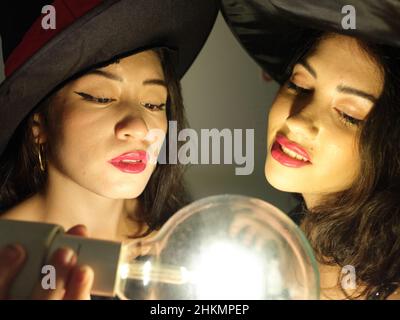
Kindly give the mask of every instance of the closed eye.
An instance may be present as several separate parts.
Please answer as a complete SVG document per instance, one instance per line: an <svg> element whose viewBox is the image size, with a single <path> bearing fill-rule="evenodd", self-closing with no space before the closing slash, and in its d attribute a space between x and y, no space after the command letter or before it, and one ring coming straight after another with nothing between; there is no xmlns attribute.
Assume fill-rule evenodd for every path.
<svg viewBox="0 0 400 320"><path fill-rule="evenodd" d="M116 101L116 99L110 98L103 98L95 97L83 92L74 92L83 98L84 100L89 101L90 101L101 104L108 104L114 101Z"/></svg>
<svg viewBox="0 0 400 320"><path fill-rule="evenodd" d="M350 116L340 110L335 108L338 113L339 117L339 118L344 124L345 125L349 127L353 127L360 126L363 121L364 120L357 119ZM287 88L292 91L297 95L305 95L310 93L314 90L304 88L297 85L293 82L289 80L287 82Z"/></svg>
<svg viewBox="0 0 400 320"><path fill-rule="evenodd" d="M345 125L352 126L359 126L363 121L364 120L357 119L352 117L341 111L337 109L336 109L340 117L341 121L343 121Z"/></svg>
<svg viewBox="0 0 400 320"><path fill-rule="evenodd" d="M301 87L297 85L293 82L290 80L288 80L287 83L287 88L292 91L293 91L297 94L307 94L313 91L311 90L313 89L308 89Z"/></svg>

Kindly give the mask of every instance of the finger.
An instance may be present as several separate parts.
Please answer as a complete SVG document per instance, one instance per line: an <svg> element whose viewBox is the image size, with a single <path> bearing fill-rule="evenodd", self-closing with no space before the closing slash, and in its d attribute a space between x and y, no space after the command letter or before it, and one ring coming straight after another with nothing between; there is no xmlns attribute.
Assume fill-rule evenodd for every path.
<svg viewBox="0 0 400 320"><path fill-rule="evenodd" d="M14 244L1 249L0 254L0 300L4 300L8 297L8 293L11 285L16 276L21 269L25 260L26 256L25 250L20 245Z"/></svg>
<svg viewBox="0 0 400 320"><path fill-rule="evenodd" d="M94 274L93 269L86 265L81 266L76 266L73 271L68 283L64 300L90 300L90 294L92 287L94 278Z"/></svg>
<svg viewBox="0 0 400 320"><path fill-rule="evenodd" d="M33 294L31 299L38 300L59 300L63 299L66 290L66 286L68 282L68 278L71 276L71 272L76 264L77 260L75 253L71 249L67 248L62 248L57 250L56 250L51 259L49 264L53 266L56 272L55 277L55 287L46 289L41 282L36 286Z"/></svg>
<svg viewBox="0 0 400 320"><path fill-rule="evenodd" d="M264 237L259 237L256 241L256 242L255 246L258 251L262 251L264 247L266 240Z"/></svg>
<svg viewBox="0 0 400 320"><path fill-rule="evenodd" d="M88 235L87 227L84 225L78 224L80 225L76 225L68 230L66 233L71 235L82 236L87 237Z"/></svg>
<svg viewBox="0 0 400 320"><path fill-rule="evenodd" d="M247 231L244 235L242 241L245 246L250 246L254 239L256 234L255 230L251 229L252 228L247 228Z"/></svg>
<svg viewBox="0 0 400 320"><path fill-rule="evenodd" d="M251 227L251 226L246 223L246 221L237 220L232 224L229 232L231 237L241 237L247 232L245 231Z"/></svg>
<svg viewBox="0 0 400 320"><path fill-rule="evenodd" d="M236 223L236 221L232 224L231 225L229 231L230 236L232 237L236 237L241 229L242 229L242 226L238 223Z"/></svg>
<svg viewBox="0 0 400 320"><path fill-rule="evenodd" d="M233 222L230 226L229 233L231 237L235 237L239 235L240 232L247 228L251 226L252 222L245 216L237 216Z"/></svg>

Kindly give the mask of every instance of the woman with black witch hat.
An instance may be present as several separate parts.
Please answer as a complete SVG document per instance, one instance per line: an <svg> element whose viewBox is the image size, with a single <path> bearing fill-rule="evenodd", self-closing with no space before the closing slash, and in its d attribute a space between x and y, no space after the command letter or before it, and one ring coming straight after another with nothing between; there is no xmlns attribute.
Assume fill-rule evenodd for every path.
<svg viewBox="0 0 400 320"><path fill-rule="evenodd" d="M190 66L202 47L214 23L218 8L218 1L210 0L84 0L55 0L49 7L47 1L14 1L12 7L3 8L7 14L1 22L6 79L0 86L0 203L3 211L1 218L55 223L71 229L70 233L112 240L123 240L129 237L142 237L153 233L186 202L179 165L155 164L159 149L168 133L168 121L177 121L178 128L184 127L185 123L179 80ZM33 299L83 299L89 297L93 276L90 266L77 266L75 253L68 249L60 249L53 257L52 263L57 269L57 290L43 290L39 287L32 294ZM12 245L0 251L0 299L7 298L9 287L27 257L20 246ZM163 135L150 135L155 131Z"/></svg>
<svg viewBox="0 0 400 320"><path fill-rule="evenodd" d="M277 189L295 194L301 203L290 215L307 235L320 263L321 299L400 299L400 154L400 3L392 1L356 0L305 1L271 0L223 0L223 13L232 30L245 48L270 76L279 82L281 86L269 111L265 173L268 182ZM355 30L342 27L344 19L355 19Z"/></svg>

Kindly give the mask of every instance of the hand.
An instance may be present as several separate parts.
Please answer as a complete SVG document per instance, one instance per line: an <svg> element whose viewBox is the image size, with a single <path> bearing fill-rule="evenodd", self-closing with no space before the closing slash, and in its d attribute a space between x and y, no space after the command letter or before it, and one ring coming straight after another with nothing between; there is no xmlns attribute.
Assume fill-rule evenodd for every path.
<svg viewBox="0 0 400 320"><path fill-rule="evenodd" d="M19 245L8 245L0 250L0 300L6 299L8 294L9 289L13 280L21 269L23 265L26 255L24 249Z"/></svg>
<svg viewBox="0 0 400 320"><path fill-rule="evenodd" d="M271 235L268 229L265 228L261 221L256 220L251 218L248 214L238 214L233 222L230 227L229 233L231 237L240 237L240 242L248 247L252 246L258 251L262 250L265 245L267 241L271 240Z"/></svg>
<svg viewBox="0 0 400 320"><path fill-rule="evenodd" d="M65 248L60 248L52 256L49 263L55 267L56 271L56 288L47 290L43 289L40 283L36 286L30 299L37 300L81 300L90 299L90 293L93 283L94 274L92 269L88 266L77 266L77 258L75 254L71 249ZM19 245L12 245L0 250L0 300L7 298L9 289L14 279L23 266L26 256L24 249ZM67 233L72 235L83 236L87 236L86 226L78 225L70 229Z"/></svg>

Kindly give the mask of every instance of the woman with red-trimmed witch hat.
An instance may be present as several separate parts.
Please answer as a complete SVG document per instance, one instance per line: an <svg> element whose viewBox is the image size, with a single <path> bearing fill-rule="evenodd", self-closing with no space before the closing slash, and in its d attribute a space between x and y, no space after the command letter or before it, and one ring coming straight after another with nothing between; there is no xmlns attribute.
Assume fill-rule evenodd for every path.
<svg viewBox="0 0 400 320"><path fill-rule="evenodd" d="M193 62L208 37L215 20L219 4L217 0L55 0L49 5L48 1L14 1L12 6L2 4L1 34L6 78L0 85L0 202L2 209L1 218L54 223L69 229L71 234L88 235L95 238L115 240L147 236L156 232L165 221L186 202L179 165L160 164L149 160L157 157L160 148L148 148L154 144L160 146L165 140L168 149L168 121L177 121L178 128L185 126L185 121L179 81ZM90 266L77 266L75 253L68 249L61 249L54 254L51 262L56 267L58 276L56 290L43 290L39 287L32 292L32 299L84 299L89 297L94 275ZM10 284L27 257L21 246L12 245L0 251L0 299L7 298ZM164 135L150 135L154 130Z"/></svg>

